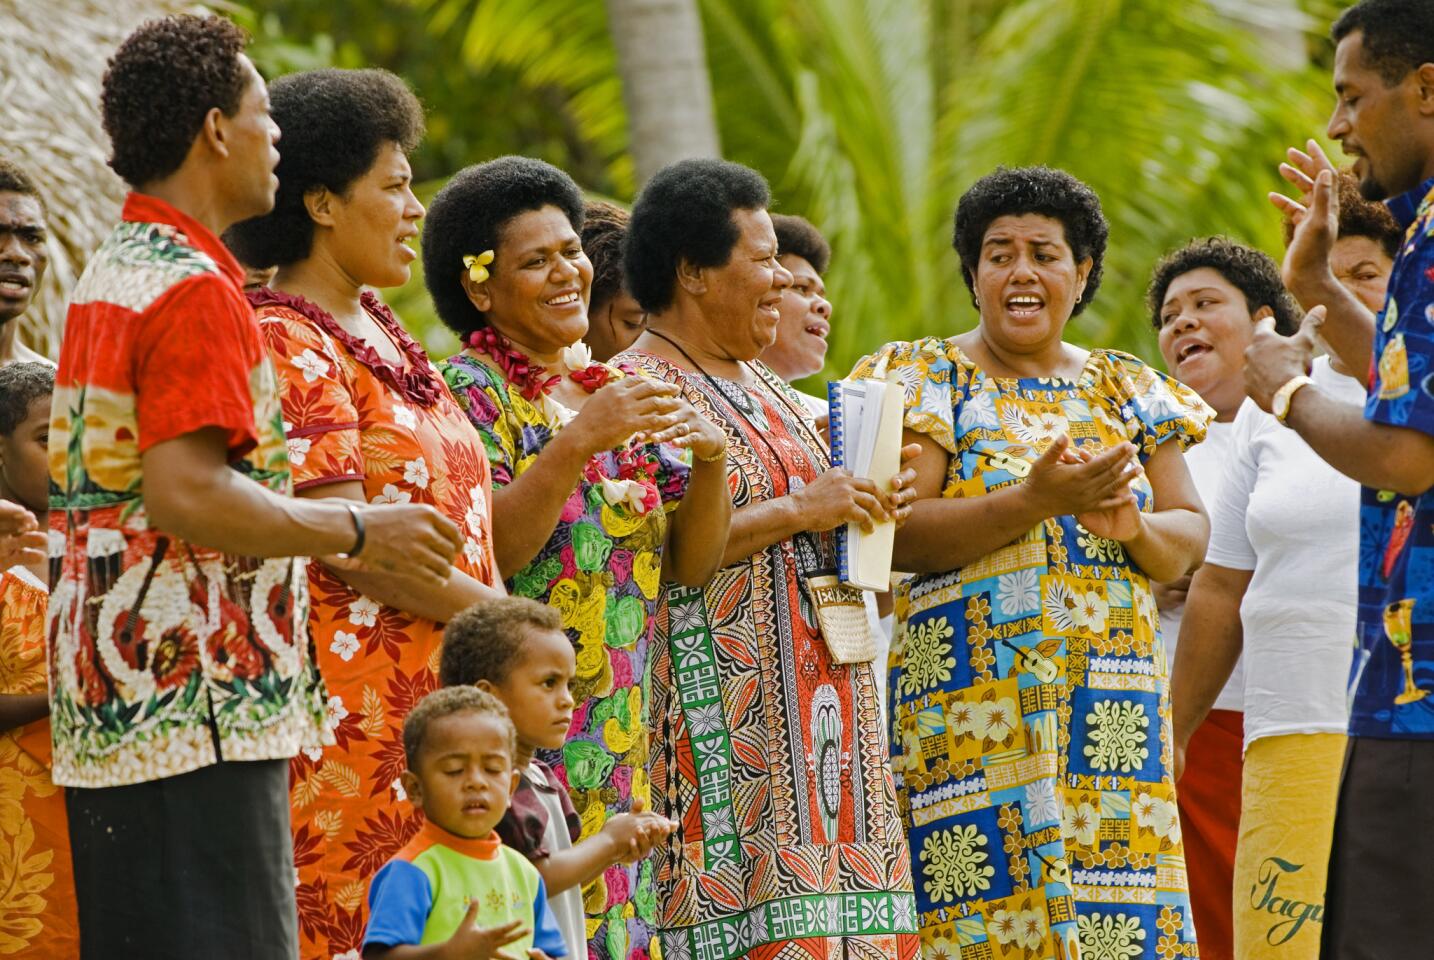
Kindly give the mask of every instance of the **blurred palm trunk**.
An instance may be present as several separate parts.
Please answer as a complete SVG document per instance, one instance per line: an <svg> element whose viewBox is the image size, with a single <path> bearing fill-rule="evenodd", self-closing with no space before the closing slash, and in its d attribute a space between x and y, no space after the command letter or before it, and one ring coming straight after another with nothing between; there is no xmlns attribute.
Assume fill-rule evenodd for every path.
<svg viewBox="0 0 1434 960"><path fill-rule="evenodd" d="M639 184L671 162L692 157L717 157L720 153L710 80L707 68L701 21L695 0L607 0L608 22L614 44L629 123L630 142Z"/></svg>

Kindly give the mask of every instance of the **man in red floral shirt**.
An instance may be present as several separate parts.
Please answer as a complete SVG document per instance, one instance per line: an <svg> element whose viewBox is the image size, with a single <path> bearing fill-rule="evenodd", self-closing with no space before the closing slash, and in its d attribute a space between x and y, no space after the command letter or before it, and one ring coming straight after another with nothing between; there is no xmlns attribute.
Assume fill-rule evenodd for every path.
<svg viewBox="0 0 1434 960"><path fill-rule="evenodd" d="M73 293L56 381L50 437L52 591L49 618L54 777L67 791L83 957L289 958L298 954L286 762L325 734L325 702L308 635L305 555L332 556L404 577L444 581L461 542L455 527L427 505L375 506L290 498L290 473L274 376L242 291L243 272L217 237L228 225L270 210L275 195L278 130L269 117L266 87L243 51L245 35L222 18L181 16L146 23L119 47L104 78L102 114L114 151L110 166L132 186L120 224L90 260Z"/></svg>

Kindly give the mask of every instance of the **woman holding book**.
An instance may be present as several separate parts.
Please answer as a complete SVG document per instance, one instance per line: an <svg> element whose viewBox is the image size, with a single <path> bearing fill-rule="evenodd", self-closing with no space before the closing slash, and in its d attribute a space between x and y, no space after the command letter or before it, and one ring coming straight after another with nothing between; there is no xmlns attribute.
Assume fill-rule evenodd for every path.
<svg viewBox="0 0 1434 960"><path fill-rule="evenodd" d="M798 396L756 357L775 340L781 295L793 277L778 261L766 181L745 166L714 160L688 160L655 174L635 203L625 250L626 286L649 315L649 328L622 358L680 389L681 396L723 429L733 516L719 570L703 589L670 588L658 622L667 642L656 645L652 670L652 715L658 747L651 764L655 811L680 820L679 830L655 858L658 922L663 957L770 958L795 950L816 960L874 956L909 960L918 953L909 872L887 766L871 665L836 663L818 625L819 612L805 579L834 563L830 531L849 521L866 524L907 517L910 476L899 476L894 496L829 465L825 444ZM866 626L858 599L856 623Z"/></svg>
<svg viewBox="0 0 1434 960"><path fill-rule="evenodd" d="M1111 350L1085 351L1062 341L1068 320L1090 303L1098 289L1108 229L1095 193L1066 173L1039 168L1000 169L977 182L961 199L955 217L955 246L980 319L967 334L889 345L857 366L857 376L884 364L905 382L907 437L919 444L914 519L897 533L894 566L918 574L900 591L890 667L892 757L907 828L921 931L928 955L958 955L981 943L990 955L1041 958L1094 955L1136 960L1195 955L1172 775L1167 668L1149 581L1175 580L1199 564L1209 525L1183 462L1182 449L1202 438L1211 412L1194 393L1131 356Z"/></svg>
<svg viewBox="0 0 1434 960"><path fill-rule="evenodd" d="M567 174L539 160L505 157L460 170L432 201L423 236L425 279L441 319L463 338L464 350L443 364L444 376L486 447L493 474L494 548L499 569L512 592L558 608L564 629L576 646L575 715L562 752L551 763L582 819L583 839L599 832L610 817L647 806L648 714L646 683L662 580L702 585L717 567L730 515L723 434L665 384L592 360L583 342L593 270L580 242L585 207L579 189ZM589 954L594 960L646 960L653 918L652 863L613 865L583 891Z"/></svg>

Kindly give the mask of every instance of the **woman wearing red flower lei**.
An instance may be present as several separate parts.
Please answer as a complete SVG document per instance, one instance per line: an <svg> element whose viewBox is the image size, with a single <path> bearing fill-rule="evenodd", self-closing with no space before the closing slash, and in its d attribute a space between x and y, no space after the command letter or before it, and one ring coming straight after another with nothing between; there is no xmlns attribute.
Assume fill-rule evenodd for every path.
<svg viewBox="0 0 1434 960"><path fill-rule="evenodd" d="M493 465L496 551L500 568L512 591L556 606L577 649L576 709L567 744L553 765L582 818L584 837L599 830L611 815L650 805L646 767L649 735L644 691L655 613L664 580L700 588L717 568L730 517L723 434L664 383L593 362L582 340L593 271L579 240L584 204L577 186L565 173L540 161L508 156L460 171L433 200L423 241L426 280L442 320L462 336L467 348L444 365L445 377L482 437ZM654 906L651 861L616 865L568 901L578 929L586 922L588 955L599 960L647 960ZM561 922L566 912L560 897L554 899Z"/></svg>
<svg viewBox="0 0 1434 960"><path fill-rule="evenodd" d="M342 497L359 503L406 502L431 504L460 530L464 544L445 583L436 587L389 575L353 572L315 561L310 564L310 630L328 692L328 725L337 743L296 757L291 767L293 832L302 959L327 960L362 950L369 878L418 831L422 817L404 800L398 779L405 767L400 723L415 701L437 685L436 664L443 623L473 603L499 595L491 523L489 467L481 445L429 358L372 291L406 282L415 254L407 245L424 210L409 188L408 153L422 136L422 108L399 78L378 70L322 70L283 77L270 87L273 115L285 134L275 211L232 228L227 239L250 266L280 265L272 286L250 293L280 385L288 448L297 496Z"/></svg>

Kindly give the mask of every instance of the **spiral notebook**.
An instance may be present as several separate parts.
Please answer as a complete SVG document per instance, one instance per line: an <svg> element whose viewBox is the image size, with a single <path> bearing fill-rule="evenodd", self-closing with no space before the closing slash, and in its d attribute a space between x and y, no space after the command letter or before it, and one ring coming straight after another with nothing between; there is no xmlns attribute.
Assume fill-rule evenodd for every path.
<svg viewBox="0 0 1434 960"><path fill-rule="evenodd" d="M904 409L903 385L893 375L885 379L863 379L832 381L828 386L830 439L833 465L846 468L855 476L873 479L880 489L889 492L891 480L899 471ZM895 523L888 521L876 525L871 533L864 533L859 525L850 523L836 529L836 540L839 578L848 585L868 590L885 591L890 589Z"/></svg>

